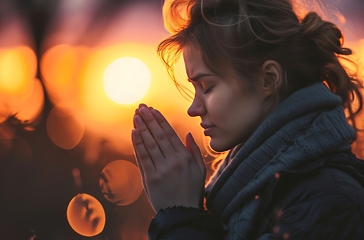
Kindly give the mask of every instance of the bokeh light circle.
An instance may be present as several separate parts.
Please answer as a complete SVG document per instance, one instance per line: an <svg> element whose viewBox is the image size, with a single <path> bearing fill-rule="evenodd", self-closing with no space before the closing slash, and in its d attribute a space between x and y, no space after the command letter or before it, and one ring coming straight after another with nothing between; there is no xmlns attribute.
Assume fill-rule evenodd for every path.
<svg viewBox="0 0 364 240"><path fill-rule="evenodd" d="M138 168L133 164L127 161L123 160L116 160L106 165L102 171L100 179L100 184L101 190L106 199L111 202L119 206L123 206L131 204L136 201L139 197L143 190L140 173Z"/></svg>
<svg viewBox="0 0 364 240"><path fill-rule="evenodd" d="M89 49L85 46L81 45L75 46L71 46L64 44L57 45L47 50L42 56L40 60L40 68L46 90L51 101L55 104L66 100L69 101L76 101L78 97L80 89L79 88L82 77L82 74L86 65L87 60L89 53Z"/></svg>
<svg viewBox="0 0 364 240"><path fill-rule="evenodd" d="M72 229L80 235L89 237L94 236L102 232L104 228L106 220L106 217L104 209L101 204L97 199L92 196L88 194L83 193L81 194L77 194L69 203L67 209L67 219Z"/></svg>
<svg viewBox="0 0 364 240"><path fill-rule="evenodd" d="M136 102L140 100L145 96L149 89L151 80L151 74L149 69L143 62L138 59L129 57L124 57L116 60L109 64L104 73L103 80L105 92L110 99L120 104L131 104Z"/></svg>
<svg viewBox="0 0 364 240"><path fill-rule="evenodd" d="M14 100L13 104L13 108L17 114L17 118L23 121L27 121L31 123L32 122L38 118L42 112L45 100L43 85L39 79L35 79L33 89L30 89L31 94L28 96L23 98L18 98L16 102Z"/></svg>
<svg viewBox="0 0 364 240"><path fill-rule="evenodd" d="M49 114L47 118L46 126L48 135L54 144L61 148L66 149L72 149L78 145L82 138L84 134L85 130L85 123L81 115L69 105L65 103L60 103L53 107Z"/></svg>
<svg viewBox="0 0 364 240"><path fill-rule="evenodd" d="M0 90L1 94L5 94L20 95L25 93L23 92L28 92L28 89L33 89L33 81L32 81L35 76L37 66L37 62L35 54L33 50L26 46L19 46L19 47L8 49L0 49Z"/></svg>

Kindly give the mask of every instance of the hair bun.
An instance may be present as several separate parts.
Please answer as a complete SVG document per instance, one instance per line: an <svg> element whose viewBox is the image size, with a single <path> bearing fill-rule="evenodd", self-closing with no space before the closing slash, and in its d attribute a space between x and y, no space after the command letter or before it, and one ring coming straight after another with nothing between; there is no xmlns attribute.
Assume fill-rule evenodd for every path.
<svg viewBox="0 0 364 240"><path fill-rule="evenodd" d="M350 49L344 48L341 47L343 42L343 36L341 32L336 25L330 22L324 21L318 14L314 12L309 12L301 22L301 29L300 33L303 40L313 41L317 47L321 50L328 51L331 53L336 53L341 54L348 55L352 53Z"/></svg>

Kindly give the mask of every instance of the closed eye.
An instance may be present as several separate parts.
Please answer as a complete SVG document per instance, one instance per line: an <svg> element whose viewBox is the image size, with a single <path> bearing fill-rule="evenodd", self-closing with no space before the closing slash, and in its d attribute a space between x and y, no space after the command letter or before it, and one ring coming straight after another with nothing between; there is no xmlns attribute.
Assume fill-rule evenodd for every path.
<svg viewBox="0 0 364 240"><path fill-rule="evenodd" d="M209 93L212 89L214 87L209 87L211 88L206 88L208 89L204 90L204 94L205 94Z"/></svg>
<svg viewBox="0 0 364 240"><path fill-rule="evenodd" d="M188 82L192 83L196 90L197 87L203 90L203 94L207 94L208 93L212 90L213 86L208 88L205 88L205 81L203 81L202 82L201 77L206 77L204 76L199 76L197 80L189 78L188 79L187 78Z"/></svg>

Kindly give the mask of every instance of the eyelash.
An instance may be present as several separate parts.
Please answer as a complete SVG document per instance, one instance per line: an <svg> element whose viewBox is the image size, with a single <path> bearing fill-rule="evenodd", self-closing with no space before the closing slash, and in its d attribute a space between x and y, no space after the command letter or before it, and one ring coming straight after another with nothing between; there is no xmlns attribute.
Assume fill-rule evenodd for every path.
<svg viewBox="0 0 364 240"><path fill-rule="evenodd" d="M204 89L204 94L206 94L210 92L213 87L211 87L209 88L205 90Z"/></svg>
<svg viewBox="0 0 364 240"><path fill-rule="evenodd" d="M203 94L206 94L210 92L213 87L209 87L209 88L205 90L203 87L202 83L201 86L203 90ZM187 78L188 82L192 83L192 82L189 78L188 80Z"/></svg>

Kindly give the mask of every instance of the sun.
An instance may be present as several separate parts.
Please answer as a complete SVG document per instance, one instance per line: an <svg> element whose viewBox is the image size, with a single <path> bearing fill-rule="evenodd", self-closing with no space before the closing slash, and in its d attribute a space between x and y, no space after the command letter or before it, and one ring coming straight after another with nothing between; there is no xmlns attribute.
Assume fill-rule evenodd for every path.
<svg viewBox="0 0 364 240"><path fill-rule="evenodd" d="M120 104L131 104L140 101L147 93L149 89L151 81L151 74L149 69L143 62L138 59L130 57L124 57L116 60L109 64L104 73L103 80L105 92L110 99Z"/></svg>

